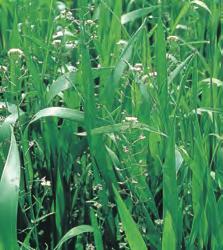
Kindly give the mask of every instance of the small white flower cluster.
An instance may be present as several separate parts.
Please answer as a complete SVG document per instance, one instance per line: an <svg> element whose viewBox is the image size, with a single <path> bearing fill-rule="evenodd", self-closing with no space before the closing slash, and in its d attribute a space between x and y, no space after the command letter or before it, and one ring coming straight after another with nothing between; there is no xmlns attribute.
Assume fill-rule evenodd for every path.
<svg viewBox="0 0 223 250"><path fill-rule="evenodd" d="M128 46L126 45L129 43L125 40L119 40L116 44L122 47Z"/></svg>
<svg viewBox="0 0 223 250"><path fill-rule="evenodd" d="M11 57L15 57L13 56L18 57L20 58L24 56L24 54L22 50L18 48L11 48L8 52L8 56Z"/></svg>
<svg viewBox="0 0 223 250"><path fill-rule="evenodd" d="M6 66L0 65L0 72L5 73L7 72L8 68Z"/></svg>
<svg viewBox="0 0 223 250"><path fill-rule="evenodd" d="M103 186L100 184L96 184L98 185L93 186L93 190L96 191L102 191L103 190Z"/></svg>
<svg viewBox="0 0 223 250"><path fill-rule="evenodd" d="M58 69L58 73L63 74L67 73L68 72L76 72L77 70L77 68L69 63L70 64L67 64L63 66Z"/></svg>
<svg viewBox="0 0 223 250"><path fill-rule="evenodd" d="M124 233L124 230L122 222L119 222L119 231L120 233Z"/></svg>
<svg viewBox="0 0 223 250"><path fill-rule="evenodd" d="M96 24L95 23L93 20L89 19L90 20L86 20L85 23L92 26Z"/></svg>
<svg viewBox="0 0 223 250"><path fill-rule="evenodd" d="M41 185L45 187L51 187L51 182L48 180L46 180L46 177L44 177L39 181L41 181Z"/></svg>
<svg viewBox="0 0 223 250"><path fill-rule="evenodd" d="M5 108L6 110L6 105L2 103L0 103L0 109L4 110Z"/></svg>
<svg viewBox="0 0 223 250"><path fill-rule="evenodd" d="M91 204L96 208L98 209L102 208L102 204L95 200L89 200L85 202Z"/></svg>
<svg viewBox="0 0 223 250"><path fill-rule="evenodd" d="M64 37L74 37L74 36L71 32L66 29L61 29L63 28L58 27L58 31L53 35L53 39L60 39Z"/></svg>
<svg viewBox="0 0 223 250"><path fill-rule="evenodd" d="M135 67L132 67L132 69L133 71L142 73L143 71L143 65L141 63L137 63L133 66Z"/></svg>
<svg viewBox="0 0 223 250"><path fill-rule="evenodd" d="M125 117L125 121L128 122L133 122L137 123L138 122L138 118L136 117Z"/></svg>
<svg viewBox="0 0 223 250"><path fill-rule="evenodd" d="M71 11L70 11L66 9L63 9L61 10L59 15L55 17L55 21L60 20L64 20L72 22L76 20L75 19Z"/></svg>
<svg viewBox="0 0 223 250"><path fill-rule="evenodd" d="M116 207L116 204L109 202L108 202L107 206L110 208L112 208Z"/></svg>
<svg viewBox="0 0 223 250"><path fill-rule="evenodd" d="M55 47L60 47L62 44L67 50L71 50L78 47L78 41L76 40L74 40L74 34L66 29L64 29L60 27L58 27L58 32L57 30L53 36L52 46L53 45Z"/></svg>
<svg viewBox="0 0 223 250"><path fill-rule="evenodd" d="M87 244L86 246L86 250L95 250L95 246L92 244Z"/></svg>
<svg viewBox="0 0 223 250"><path fill-rule="evenodd" d="M175 36L170 36L166 39L169 41L174 41L175 42L179 40L179 37Z"/></svg>
<svg viewBox="0 0 223 250"><path fill-rule="evenodd" d="M130 66L130 70L132 70L132 72L136 73L136 75L140 78L143 83L144 83L149 79L158 77L157 76L157 72L155 71L151 71L151 70L148 66L147 72L150 71L150 72L145 74L145 68L144 68L142 63L137 63L133 66L129 65Z"/></svg>
<svg viewBox="0 0 223 250"><path fill-rule="evenodd" d="M157 219L154 221L156 225L163 225L163 219Z"/></svg>
<svg viewBox="0 0 223 250"><path fill-rule="evenodd" d="M212 171L211 170L210 175L213 180L215 180L216 174L214 171Z"/></svg>

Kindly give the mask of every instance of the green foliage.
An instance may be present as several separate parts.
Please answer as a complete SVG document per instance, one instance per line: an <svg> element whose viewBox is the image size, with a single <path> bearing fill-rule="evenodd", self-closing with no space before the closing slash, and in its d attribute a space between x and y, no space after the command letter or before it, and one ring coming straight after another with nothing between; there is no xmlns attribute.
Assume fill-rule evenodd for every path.
<svg viewBox="0 0 223 250"><path fill-rule="evenodd" d="M95 249L99 250L122 249L142 250L207 249L223 249L222 231L223 227L222 213L223 203L222 193L223 183L223 129L222 51L223 39L222 5L220 0L190 1L165 0L161 1L95 0L62 1L50 0L0 0L0 193L0 250L31 249L41 250L46 249Z"/></svg>

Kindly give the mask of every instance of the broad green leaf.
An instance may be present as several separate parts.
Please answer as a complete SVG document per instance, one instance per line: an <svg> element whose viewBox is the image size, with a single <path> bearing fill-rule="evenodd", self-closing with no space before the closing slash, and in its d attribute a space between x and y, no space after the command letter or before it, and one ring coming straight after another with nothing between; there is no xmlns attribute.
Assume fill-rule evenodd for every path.
<svg viewBox="0 0 223 250"><path fill-rule="evenodd" d="M116 124L99 127L93 129L91 133L95 135L98 134L102 134L113 133L117 132L118 133L122 133L126 131L127 130L138 129L142 131L145 131L154 133L165 136L165 134L161 132L156 130L145 124L137 122L124 122L122 123L118 123Z"/></svg>
<svg viewBox="0 0 223 250"><path fill-rule="evenodd" d="M14 104L6 102L0 102L0 109L5 109L11 114L5 118L4 122L9 124L14 125L19 117L20 116L24 115L24 112Z"/></svg>
<svg viewBox="0 0 223 250"><path fill-rule="evenodd" d="M218 87L222 87L223 85L223 81L220 80L215 78L208 78L201 81L201 83L204 83L209 85L213 84L217 86Z"/></svg>
<svg viewBox="0 0 223 250"><path fill-rule="evenodd" d="M11 131L11 139L10 146L7 158L2 174L0 182L0 193L1 191L0 200L0 249L5 250L14 250L18 249L17 240L17 214L18 202L20 179L20 162L18 149L13 131L10 125L6 125ZM0 134L1 133L7 130L0 130Z"/></svg>
<svg viewBox="0 0 223 250"><path fill-rule="evenodd" d="M205 241L207 244L208 236L208 226L206 210L206 205L208 188L207 185L208 185L207 172L208 165L207 156L205 153L204 145L201 131L199 125L198 121L196 118L194 122L194 126L196 137L194 140L194 144L193 161L191 162L192 178L192 198L193 212L194 216L190 236L190 245L192 246L196 240L197 236L199 243L199 247L202 247Z"/></svg>
<svg viewBox="0 0 223 250"><path fill-rule="evenodd" d="M131 250L147 250L147 247L144 241L136 223L134 221L131 215L121 197L114 185L113 186L113 190L115 195L115 199L117 204L118 210L122 223L127 239L128 242Z"/></svg>
<svg viewBox="0 0 223 250"><path fill-rule="evenodd" d="M96 250L102 250L104 249L103 245L103 241L102 236L98 223L97 218L95 214L95 212L93 208L90 208L90 213L91 221L94 231L94 238Z"/></svg>
<svg viewBox="0 0 223 250"><path fill-rule="evenodd" d="M121 23L124 24L131 22L134 22L136 19L145 17L147 15L157 9L157 6L150 6L152 7L148 7L135 10L132 11L122 15L121 18Z"/></svg>
<svg viewBox="0 0 223 250"><path fill-rule="evenodd" d="M30 124L42 118L47 117L56 117L60 118L69 119L78 122L83 123L84 121L84 113L80 111L71 109L70 108L56 107L49 107L51 108L46 108L41 110L37 113L35 114L33 118L30 122Z"/></svg>
<svg viewBox="0 0 223 250"><path fill-rule="evenodd" d="M72 87L77 77L77 72L70 72L72 73L67 73L61 76L51 85L49 90L47 94L47 99L48 103L57 95L61 92L68 89Z"/></svg>
<svg viewBox="0 0 223 250"><path fill-rule="evenodd" d="M167 212L164 221L163 237L162 240L162 250L172 250L176 249L176 240L175 233L173 227L173 222L171 216L169 212Z"/></svg>

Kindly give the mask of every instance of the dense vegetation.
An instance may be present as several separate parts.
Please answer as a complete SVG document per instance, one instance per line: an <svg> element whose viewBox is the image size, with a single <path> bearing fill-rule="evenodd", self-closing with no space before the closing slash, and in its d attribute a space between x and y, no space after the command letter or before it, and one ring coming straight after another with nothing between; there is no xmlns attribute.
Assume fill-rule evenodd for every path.
<svg viewBox="0 0 223 250"><path fill-rule="evenodd" d="M223 198L222 194L223 182L223 33L223 8L220 0L75 0L71 1L41 0L0 0L0 177L0 250L31 249L83 249L94 250L129 249L133 250L158 249L168 250L189 249L223 250Z"/></svg>

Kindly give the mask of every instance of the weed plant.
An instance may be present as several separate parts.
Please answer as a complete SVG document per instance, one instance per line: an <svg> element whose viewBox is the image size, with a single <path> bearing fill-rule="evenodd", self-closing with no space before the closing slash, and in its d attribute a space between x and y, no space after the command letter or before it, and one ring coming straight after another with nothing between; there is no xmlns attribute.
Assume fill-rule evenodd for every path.
<svg viewBox="0 0 223 250"><path fill-rule="evenodd" d="M177 250L182 249L195 250L206 249L223 250L223 192L223 63L223 8L221 0L130 0L78 0L70 1L42 0L0 0L0 177L0 250L32 249L39 250L45 249L132 250Z"/></svg>

